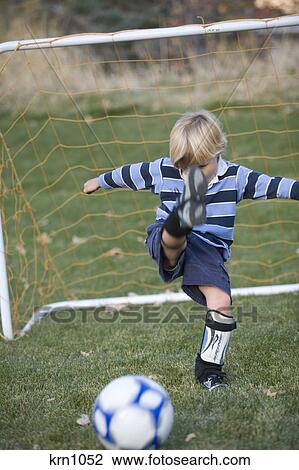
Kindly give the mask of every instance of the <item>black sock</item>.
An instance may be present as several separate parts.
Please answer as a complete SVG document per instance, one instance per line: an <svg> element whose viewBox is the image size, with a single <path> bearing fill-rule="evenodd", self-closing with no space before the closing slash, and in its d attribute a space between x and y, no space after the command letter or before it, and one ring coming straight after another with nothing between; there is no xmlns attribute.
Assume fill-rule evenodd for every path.
<svg viewBox="0 0 299 470"><path fill-rule="evenodd" d="M201 382L207 378L210 375L214 373L219 374L217 375L225 376L225 372L222 372L222 366L218 364L207 362L202 360L199 352L197 354L195 362L195 378Z"/></svg>
<svg viewBox="0 0 299 470"><path fill-rule="evenodd" d="M181 228L180 221L177 211L176 207L170 214L164 223L163 227L164 227L171 236L178 238L182 237L188 234L192 231L192 228L188 227Z"/></svg>

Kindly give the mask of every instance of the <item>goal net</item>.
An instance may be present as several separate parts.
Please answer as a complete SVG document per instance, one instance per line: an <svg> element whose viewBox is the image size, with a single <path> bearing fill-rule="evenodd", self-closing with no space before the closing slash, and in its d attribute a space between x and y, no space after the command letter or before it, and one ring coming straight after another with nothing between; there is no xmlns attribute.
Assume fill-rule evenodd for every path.
<svg viewBox="0 0 299 470"><path fill-rule="evenodd" d="M136 40L134 31L101 35L78 35L47 42L33 39L26 41L29 50L20 42L2 44L1 64L0 117L1 134L0 187L1 215L11 312L15 331L21 330L38 307L57 301L155 294L180 291L180 280L168 285L162 282L144 244L147 226L154 221L159 198L148 191L134 191L123 189L101 190L89 196L83 194L82 189L86 180L125 164L152 160L168 154L169 133L174 123L184 112L205 108L216 114L222 122L228 139L228 146L224 158L269 175L299 178L298 87L298 27L275 27L268 21L256 21L261 29L251 30L251 20L228 22L207 26L182 27L191 34L163 38L163 31L173 29L181 32L182 28L155 30ZM266 201L245 200L238 206L231 260L227 264L233 288L298 283L298 204L293 200L272 199ZM95 38L105 38L101 44L88 44ZM291 17L293 24L299 24L299 17ZM123 34L126 38L118 42L117 34ZM65 43L68 47L54 47Z"/></svg>

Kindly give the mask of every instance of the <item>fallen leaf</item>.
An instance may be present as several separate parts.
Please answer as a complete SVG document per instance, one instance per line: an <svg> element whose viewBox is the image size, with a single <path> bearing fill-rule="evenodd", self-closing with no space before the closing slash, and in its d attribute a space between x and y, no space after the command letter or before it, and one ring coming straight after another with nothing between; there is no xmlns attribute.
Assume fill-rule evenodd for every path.
<svg viewBox="0 0 299 470"><path fill-rule="evenodd" d="M265 396L272 397L276 397L276 396L278 392L276 391L272 391L269 389L264 389L263 392L267 395Z"/></svg>
<svg viewBox="0 0 299 470"><path fill-rule="evenodd" d="M113 313L115 310L119 312L123 310L127 307L128 304L110 304L112 305L107 305L105 308L105 312L108 313Z"/></svg>
<svg viewBox="0 0 299 470"><path fill-rule="evenodd" d="M77 419L76 423L81 426L86 426L90 424L90 420L88 415L84 414L80 414L82 415Z"/></svg>
<svg viewBox="0 0 299 470"><path fill-rule="evenodd" d="M92 351L87 352L83 351L80 352L83 357L89 357L91 355Z"/></svg>
<svg viewBox="0 0 299 470"><path fill-rule="evenodd" d="M55 401L55 398L49 398L48 397L47 402L51 402Z"/></svg>
<svg viewBox="0 0 299 470"><path fill-rule="evenodd" d="M189 442L193 440L196 436L196 434L194 433L190 433L186 436L185 441L185 442Z"/></svg>
<svg viewBox="0 0 299 470"><path fill-rule="evenodd" d="M37 238L37 239L42 245L49 244L53 241L52 240L48 234L44 232L45 233L43 233L38 237Z"/></svg>
<svg viewBox="0 0 299 470"><path fill-rule="evenodd" d="M87 240L87 238L77 237L79 236L74 235L72 238L72 242L74 245L78 245L86 242Z"/></svg>
<svg viewBox="0 0 299 470"><path fill-rule="evenodd" d="M158 377L154 375L148 375L148 378L155 381L158 381Z"/></svg>
<svg viewBox="0 0 299 470"><path fill-rule="evenodd" d="M25 278L21 278L22 283L23 281L24 286L24 290L27 290L28 289L30 285L27 279Z"/></svg>
<svg viewBox="0 0 299 470"><path fill-rule="evenodd" d="M17 243L15 247L16 251L22 255L26 255L26 250L23 244L21 243Z"/></svg>
<svg viewBox="0 0 299 470"><path fill-rule="evenodd" d="M85 121L89 123L92 122L93 122L94 119L92 115L85 115Z"/></svg>
<svg viewBox="0 0 299 470"><path fill-rule="evenodd" d="M122 249L115 247L117 248L113 248L105 253L104 254L103 256L109 257L116 256L120 256L120 258L124 254Z"/></svg>

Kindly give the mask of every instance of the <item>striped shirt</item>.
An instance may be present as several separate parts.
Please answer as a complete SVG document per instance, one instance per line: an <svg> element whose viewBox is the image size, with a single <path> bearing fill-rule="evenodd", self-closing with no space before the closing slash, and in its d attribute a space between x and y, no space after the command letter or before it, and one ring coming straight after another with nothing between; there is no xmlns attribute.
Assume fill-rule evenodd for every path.
<svg viewBox="0 0 299 470"><path fill-rule="evenodd" d="M207 219L205 224L194 226L193 233L209 244L223 248L224 259L230 258L230 247L233 242L236 206L242 199L265 199L282 198L299 200L299 181L278 176L272 177L234 163L225 160L220 157L216 175L209 184L205 199ZM179 170L175 168L169 157L163 157L151 162L145 162L126 165L107 173L98 176L99 186L105 189L118 188L126 188L134 190L148 190L160 196L160 206L156 212L156 220L162 220L166 219L175 206L178 195L183 192L184 182Z"/></svg>

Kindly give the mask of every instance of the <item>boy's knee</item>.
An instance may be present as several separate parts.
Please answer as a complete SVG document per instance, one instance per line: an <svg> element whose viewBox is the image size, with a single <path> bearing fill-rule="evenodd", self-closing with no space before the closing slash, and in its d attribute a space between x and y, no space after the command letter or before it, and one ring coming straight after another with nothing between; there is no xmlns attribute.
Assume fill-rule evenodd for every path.
<svg viewBox="0 0 299 470"><path fill-rule="evenodd" d="M231 297L223 290L217 287L213 286L198 286L199 290L202 292L206 299L208 309L213 309L229 314L231 306Z"/></svg>

